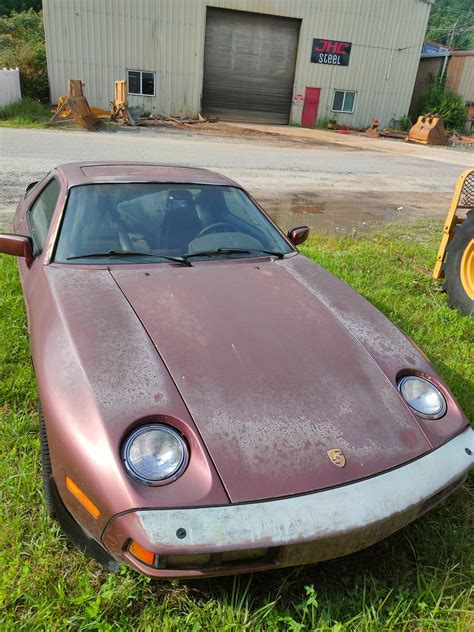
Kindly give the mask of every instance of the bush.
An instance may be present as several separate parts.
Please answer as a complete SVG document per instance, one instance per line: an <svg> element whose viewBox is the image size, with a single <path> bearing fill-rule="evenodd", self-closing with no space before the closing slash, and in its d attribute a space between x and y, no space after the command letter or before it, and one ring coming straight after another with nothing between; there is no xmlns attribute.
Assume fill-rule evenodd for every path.
<svg viewBox="0 0 474 632"><path fill-rule="evenodd" d="M401 117L400 126L400 127L402 131L409 131L413 124L409 116L405 115Z"/></svg>
<svg viewBox="0 0 474 632"><path fill-rule="evenodd" d="M51 116L49 108L36 100L26 97L20 101L9 105L3 108L0 108L0 121L7 121L10 123L17 125L32 125L40 123L46 123Z"/></svg>
<svg viewBox="0 0 474 632"><path fill-rule="evenodd" d="M22 96L37 99L43 102L49 102L49 89L47 72L46 55L43 20L43 11L36 12L31 10L20 12L14 12L9 16L0 18L0 67L19 68Z"/></svg>
<svg viewBox="0 0 474 632"><path fill-rule="evenodd" d="M435 85L422 95L420 101L420 110L422 115L430 113L439 113L442 117L448 130L463 132L466 120L466 110L465 105L461 97L454 92L446 91L442 87Z"/></svg>

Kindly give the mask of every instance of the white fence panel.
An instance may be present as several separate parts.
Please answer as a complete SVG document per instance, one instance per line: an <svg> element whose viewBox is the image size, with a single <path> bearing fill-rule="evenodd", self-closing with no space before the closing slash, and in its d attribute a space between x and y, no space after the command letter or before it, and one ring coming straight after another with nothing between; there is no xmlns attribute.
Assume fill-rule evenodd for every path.
<svg viewBox="0 0 474 632"><path fill-rule="evenodd" d="M0 68L0 108L15 102L21 100L20 78L19 69L10 69L4 68L2 71Z"/></svg>

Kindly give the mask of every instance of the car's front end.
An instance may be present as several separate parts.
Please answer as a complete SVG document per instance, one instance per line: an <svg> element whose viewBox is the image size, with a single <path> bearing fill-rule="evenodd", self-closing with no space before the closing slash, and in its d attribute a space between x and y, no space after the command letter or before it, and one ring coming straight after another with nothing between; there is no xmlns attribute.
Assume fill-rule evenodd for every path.
<svg viewBox="0 0 474 632"><path fill-rule="evenodd" d="M149 576L160 578L206 576L263 570L312 563L349 554L371 545L407 525L443 500L463 482L469 469L473 466L474 431L467 429L443 446L416 460L387 472L360 481L321 491L286 498L233 505L177 509L145 508L116 516L109 523L102 537L103 543L113 556Z"/></svg>
<svg viewBox="0 0 474 632"><path fill-rule="evenodd" d="M372 319L362 332L354 310L352 324L334 325L327 307L302 304L301 283L292 287L294 303L273 320L273 333L283 327L291 309L307 315L306 327L320 325L333 335L324 338L304 336L305 347L290 355L297 334L287 332L286 342L279 336L279 370L270 372L276 357L262 352L263 347L276 349L260 329L259 348L253 350L243 328L245 316L211 296L222 278L240 279L249 294L255 274L259 282L253 297L264 313L275 284L288 274L282 267L297 264L295 256L279 264L271 260L210 263L180 271L172 285L163 267L123 267L111 270L74 269L74 284L66 267L51 266L41 297L53 292L55 309L35 320L32 332L35 366L47 421L54 480L62 503L74 522L117 563L124 563L149 576L164 578L220 575L289 566L342 556L375 543L422 515L461 484L473 462L473 431L441 379L406 337L361 298ZM197 286L200 310L227 310L219 325L198 313L186 318L189 284ZM385 342L368 334L385 326ZM166 305L174 310L173 321L162 317ZM338 290L352 297L352 291L341 283ZM44 337L53 328L55 345ZM274 277L267 294L264 289L270 274ZM287 376L283 396L281 392L281 374ZM218 358L212 344L223 344ZM364 346L355 336L366 337ZM326 376L332 362L334 374Z"/></svg>

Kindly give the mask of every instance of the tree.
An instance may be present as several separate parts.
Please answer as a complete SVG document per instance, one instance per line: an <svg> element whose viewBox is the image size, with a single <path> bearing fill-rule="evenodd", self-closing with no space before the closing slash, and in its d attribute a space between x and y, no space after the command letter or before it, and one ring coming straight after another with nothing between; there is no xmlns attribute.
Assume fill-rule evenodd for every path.
<svg viewBox="0 0 474 632"><path fill-rule="evenodd" d="M465 105L461 97L455 93L446 90L442 87L438 85L434 85L420 97L420 110L422 115L430 113L434 114L436 113L440 114L449 130L455 130L458 132L463 132L466 120L466 110Z"/></svg>
<svg viewBox="0 0 474 632"><path fill-rule="evenodd" d="M22 95L46 102L49 102L49 89L47 71L43 18L42 11L36 12L31 9L20 13L14 12L5 17L0 17L0 67L8 67L15 68L19 66Z"/></svg>
<svg viewBox="0 0 474 632"><path fill-rule="evenodd" d="M431 9L426 38L448 45L452 42L455 49L461 50L474 49L474 5L472 0L437 0Z"/></svg>
<svg viewBox="0 0 474 632"><path fill-rule="evenodd" d="M38 12L42 9L42 0L0 0L0 16L6 16L13 12L22 12L31 9Z"/></svg>

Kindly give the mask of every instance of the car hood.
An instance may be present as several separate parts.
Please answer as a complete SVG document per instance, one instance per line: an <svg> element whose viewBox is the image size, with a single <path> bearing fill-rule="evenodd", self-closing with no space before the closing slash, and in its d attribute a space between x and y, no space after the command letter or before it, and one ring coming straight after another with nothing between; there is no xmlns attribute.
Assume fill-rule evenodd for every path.
<svg viewBox="0 0 474 632"><path fill-rule="evenodd" d="M402 401L396 388L396 372L404 367L400 342L393 342L400 333L392 324L387 329L372 327L379 335L370 336L370 322L365 328L350 317L351 304L338 308L330 303L331 291L342 298L366 301L322 269L298 255L279 262L268 259L199 262L189 268L165 265L141 269L112 269L111 274L136 313L166 365L202 437L232 502L242 502L307 492L346 483L393 468L426 452L431 446L419 424ZM331 459L328 450L341 450L345 458L345 467ZM406 344L413 364L425 362L411 345ZM368 318L388 322L372 307Z"/></svg>

